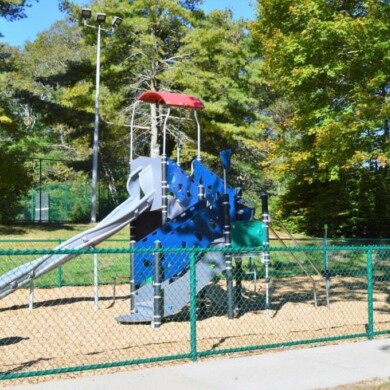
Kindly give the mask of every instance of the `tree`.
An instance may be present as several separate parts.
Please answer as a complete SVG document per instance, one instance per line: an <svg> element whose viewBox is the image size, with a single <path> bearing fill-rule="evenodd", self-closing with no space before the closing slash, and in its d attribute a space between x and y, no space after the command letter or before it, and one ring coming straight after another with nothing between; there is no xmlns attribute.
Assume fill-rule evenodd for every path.
<svg viewBox="0 0 390 390"><path fill-rule="evenodd" d="M26 17L24 12L26 7L30 7L33 1L40 1L38 0L3 0L0 4L0 17L4 17L6 19L10 21L21 19Z"/></svg>
<svg viewBox="0 0 390 390"><path fill-rule="evenodd" d="M113 92L115 88L117 92L110 95L116 101L111 103L122 113L122 119L129 123L128 107L140 93L146 90L153 90L170 89L171 85L165 81L162 75L178 59L177 54L181 39L202 15L196 6L201 2L197 0L189 0L185 1L173 0L143 1L137 0L115 8L115 12L124 19L123 24L114 35L105 56L108 65L106 69L110 75L107 79L106 86ZM152 124L150 154L155 156L161 153L158 141L159 130L161 126L162 118L155 105L151 105L150 120ZM112 5L109 1L106 5L108 10Z"/></svg>
<svg viewBox="0 0 390 390"><path fill-rule="evenodd" d="M34 118L34 129L41 127L41 134L47 143L36 149L35 156L39 156L45 153L58 158L89 158L93 123L96 35L94 31L82 28L74 23L80 16L80 8L71 2L63 1L61 6L69 15L68 19L57 23L48 31L39 35L35 41L27 44L16 60L16 66L9 86L19 105L25 107L30 116ZM92 9L109 13L115 8L115 14L121 16L125 21L116 34L107 34L103 38L101 62L102 78L101 96L100 157L100 164L106 177L111 180L113 176L108 164L128 156L128 143L122 141L128 138L129 102L144 89L161 89L160 76L179 47L179 39L195 18L198 0L172 1L138 1L121 3L106 1L103 8L99 2ZM57 171L59 177L64 178L65 169ZM128 164L122 164L126 172ZM115 183L111 188L115 191Z"/></svg>
<svg viewBox="0 0 390 390"><path fill-rule="evenodd" d="M33 1L40 1L38 0L18 0L16 3L15 0L2 0L0 3L0 17L2 17L9 21L19 20L26 17L25 11L26 7L30 7ZM4 36L0 32L0 37Z"/></svg>
<svg viewBox="0 0 390 390"><path fill-rule="evenodd" d="M242 186L246 192L253 195L260 192L265 186L261 166L268 151L264 136L268 125L268 120L263 112L268 103L267 90L260 75L261 58L248 31L248 24L242 20L235 21L230 10L218 10L210 13L184 36L178 54L181 59L164 74L164 78L178 90L201 97L205 104L205 109L202 115L202 145L205 158L213 168L220 171L219 151L226 148L232 148L235 152L234 162L229 179L231 184ZM195 153L192 148L186 153Z"/></svg>
<svg viewBox="0 0 390 390"><path fill-rule="evenodd" d="M390 44L390 27L387 22L390 15L389 2L365 1L284 0L280 1L266 0L259 4L260 17L255 29L264 54L266 78L276 93L283 97L290 105L290 114L278 125L277 151L274 156L274 167L280 176L289 178L287 199L300 202L302 195L301 190L310 188L311 196L303 206L312 214L319 211L322 196L326 189L338 187L337 196L347 199L351 196L349 183L363 183L360 179L369 173L377 179L369 182L379 184L388 173L389 157L389 111L390 59L388 55ZM364 215L364 199L355 199L358 203L355 218L351 217L348 203L339 208L331 207L325 211L321 209L322 220L316 221L315 226L337 219L339 225L338 234L359 233L370 220L370 215ZM373 208L378 210L380 197L372 200ZM318 231L313 223L306 226L309 232Z"/></svg>
<svg viewBox="0 0 390 390"><path fill-rule="evenodd" d="M61 159L88 159L88 150L85 146L83 125L90 126L92 114L77 109L77 97L80 96L79 86L75 87L74 74L78 71L78 77L87 72L82 73L83 63L87 57L83 51L84 46L76 47L82 38L74 23L58 22L48 31L39 35L35 41L27 44L22 50L5 46L2 50L4 60L0 63L0 76L4 82L0 88L0 141L2 153L2 163L6 165L6 159L10 160L7 166L20 164L12 169L19 175L2 175L3 185L13 193L10 197L3 191L4 199L11 199L15 204L31 185L33 166L30 157L39 157ZM50 172L50 180L69 180L80 176L64 164L58 164ZM21 190L16 192L16 184L10 184L11 179L15 180ZM17 208L3 207L8 211L7 218L11 217L10 211ZM70 99L76 108L72 108L68 103ZM21 174L22 170L29 173L28 177Z"/></svg>
<svg viewBox="0 0 390 390"><path fill-rule="evenodd" d="M229 147L235 148L236 156L229 182L234 185L239 185L254 192L260 191L265 183L260 171L265 155L269 153L266 136L270 126L266 110L269 104L269 94L261 74L261 58L244 21L235 21L229 11L213 12L207 15L199 9L200 0L135 0L130 2L104 1L92 1L91 6L93 12L107 12L108 22L114 13L124 21L114 34L108 33L102 36L101 65L99 165L104 168L104 178L111 180L112 175L107 165L128 158L129 122L131 109L135 98L145 90L167 90L194 94L206 102L206 109L202 117L204 158L214 167L220 167L218 156L221 149ZM60 7L69 15L65 20L57 23L24 48L14 59L15 63L8 90L34 123L32 134L39 134L41 143L31 154L36 157L47 156L88 160L91 154L95 89L96 30L82 28L80 7L70 1L63 0ZM136 140L142 154L158 155L163 116L162 108L152 107L151 111L142 114L155 124L152 130L152 147L145 147L146 131ZM185 153L193 158L194 127L189 128L184 112L181 130L188 132ZM51 173L51 179L69 177L72 173L58 166L55 174ZM175 126L169 128L170 134L175 134ZM126 170L127 163L121 163Z"/></svg>
<svg viewBox="0 0 390 390"><path fill-rule="evenodd" d="M24 133L22 129L24 125L20 106L9 90L9 75L14 67L14 62L12 56L14 49L4 44L0 49L2 56L2 61L0 61L0 222L3 223L8 221L17 210L17 199L26 192L30 184L31 180L24 166L21 157L23 150L29 143L28 137L24 138L27 134Z"/></svg>
<svg viewBox="0 0 390 390"><path fill-rule="evenodd" d="M16 96L35 113L39 123L44 127L41 135L45 135L49 145L46 149L40 149L41 153L49 153L53 157L68 159L87 159L90 151L84 146L91 139L87 135L85 129L91 128L93 121L93 99L88 95L94 87L94 67L89 63L93 50L83 44L80 29L76 24L68 20L56 22L48 31L40 34L34 42L27 43L17 61L17 70L14 75L11 85Z"/></svg>
<svg viewBox="0 0 390 390"><path fill-rule="evenodd" d="M169 89L169 85L163 83L161 76L175 59L175 55L180 45L180 39L202 14L197 8L200 0L189 0L185 1L173 0L118 2L111 0L102 4L98 2L92 3L92 12L106 12L109 20L114 14L124 19L122 23L114 34L103 34L101 56L101 119L102 135L100 139L100 148L102 156L106 161L118 160L118 156L128 158L128 143L123 143L124 139L129 139L129 122L131 109L129 107L144 90L150 90ZM157 132L161 119L153 105L149 120L155 124L152 133L154 147L149 151L153 156L159 153ZM96 32L91 29L83 29L85 42L92 50L96 43ZM76 18L80 18L80 7L68 2L63 6ZM92 99L94 90L93 84L89 92ZM94 56L91 56L91 65L94 65Z"/></svg>

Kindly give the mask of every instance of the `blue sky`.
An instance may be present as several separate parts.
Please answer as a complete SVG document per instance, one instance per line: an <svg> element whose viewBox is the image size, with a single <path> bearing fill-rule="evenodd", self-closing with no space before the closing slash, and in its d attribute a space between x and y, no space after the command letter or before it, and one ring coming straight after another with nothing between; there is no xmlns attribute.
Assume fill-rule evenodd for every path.
<svg viewBox="0 0 390 390"><path fill-rule="evenodd" d="M27 18L18 21L10 22L0 19L0 31L4 36L0 41L8 43L15 46L22 46L26 40L33 41L38 33L46 30L57 20L62 18L63 16L58 9L58 0L39 0L39 3L33 3L32 7L27 10ZM236 18L239 17L249 18L253 17L254 13L252 4L254 4L256 0L204 0L203 6L204 10L208 12L213 9L218 9L231 8ZM76 0L76 2L82 5L88 3L84 0Z"/></svg>

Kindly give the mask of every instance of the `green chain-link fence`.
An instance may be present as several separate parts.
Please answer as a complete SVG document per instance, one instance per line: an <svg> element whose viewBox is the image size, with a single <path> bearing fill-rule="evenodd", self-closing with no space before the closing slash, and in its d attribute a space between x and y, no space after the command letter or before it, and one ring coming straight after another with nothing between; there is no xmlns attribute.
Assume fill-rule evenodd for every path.
<svg viewBox="0 0 390 390"><path fill-rule="evenodd" d="M224 353L239 352L356 338L369 338L390 333L390 247L326 247L255 248L235 249L166 249L134 250L122 247L87 250L52 251L43 249L29 250L0 250L0 294L4 285L4 273L9 272L9 284L16 283L12 278L12 271L15 267L46 255L68 253L77 257L6 296L0 300L0 379L6 379L180 359L197 359L204 356ZM157 282L148 284L153 277L146 280L146 285L138 285L133 295L129 282L132 278L131 260L134 256L170 259L170 264L189 264L173 278L163 281L160 295ZM226 256L233 258L233 272L228 274L224 268ZM149 319L140 322L131 322L142 313ZM270 264L264 264L264 251L270 252ZM141 263L152 272L154 264L145 260ZM156 319L156 309L163 317L161 327ZM130 323L122 323L117 320L130 317Z"/></svg>
<svg viewBox="0 0 390 390"><path fill-rule="evenodd" d="M84 222L90 220L91 196L91 180L89 180L92 162L79 160L67 160L52 158L25 158L25 167L32 180L31 187L27 195L18 200L19 207L12 220L16 222L56 222ZM97 196L97 205L98 219L102 219L119 204L128 197L125 184L128 176L128 161L103 161L99 164Z"/></svg>

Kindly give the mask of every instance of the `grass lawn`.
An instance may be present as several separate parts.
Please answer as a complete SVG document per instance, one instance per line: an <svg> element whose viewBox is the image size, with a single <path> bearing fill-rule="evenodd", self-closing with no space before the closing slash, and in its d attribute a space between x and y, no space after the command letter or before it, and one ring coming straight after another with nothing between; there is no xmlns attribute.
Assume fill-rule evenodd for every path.
<svg viewBox="0 0 390 390"><path fill-rule="evenodd" d="M25 225L19 224L10 226L0 225L0 250L15 250L54 249L60 243L74 236L91 228L93 224L39 224ZM289 253L288 250L281 252L271 252L271 266L270 270L272 277L293 277L304 273L315 274L312 264L322 273L324 269L324 255L323 251ZM75 284L79 285L90 284L93 279L93 255L81 255L65 264L59 269L53 271L39 279L41 285ZM329 253L330 268L329 269L331 277L343 275L356 276L364 276L366 272L366 253L349 251ZM129 254L111 254L99 254L99 277L102 283L106 283L116 276L128 275L129 271ZM34 260L40 255L9 255L0 257L0 275L19 265ZM98 248L129 248L129 228L126 227L106 241L100 244ZM264 278L264 269L259 255L253 259L256 264L257 278ZM244 272L252 270L251 261L249 255L242 258ZM271 242L271 246L282 246L274 242Z"/></svg>
<svg viewBox="0 0 390 390"><path fill-rule="evenodd" d="M87 230L96 225L93 224L32 224L30 225L24 224L18 225L0 225L0 241L3 240L65 240L71 238L79 233ZM125 228L111 237L114 239L118 239L129 240L129 228Z"/></svg>
<svg viewBox="0 0 390 390"><path fill-rule="evenodd" d="M23 224L10 226L0 225L0 250L23 250L46 249L53 249L62 242L95 226L91 224L40 224L25 225ZM79 285L92 284L93 278L93 255L81 255L58 268L39 278L36 283L37 286L70 285L74 284ZM129 271L129 254L101 254L99 257L99 283L111 283L114 276L123 275L127 275ZM41 255L8 255L0 257L0 275L20 265L36 259ZM129 246L129 228L126 227L110 238L110 240L99 245L99 248L121 248Z"/></svg>

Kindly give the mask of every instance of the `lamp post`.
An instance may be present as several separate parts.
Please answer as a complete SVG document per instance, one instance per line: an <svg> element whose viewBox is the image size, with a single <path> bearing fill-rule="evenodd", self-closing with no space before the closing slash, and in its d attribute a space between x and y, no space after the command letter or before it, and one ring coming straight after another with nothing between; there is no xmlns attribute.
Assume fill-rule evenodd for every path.
<svg viewBox="0 0 390 390"><path fill-rule="evenodd" d="M115 32L116 28L121 24L122 20L120 17L115 16L112 20L112 29L103 29L101 25L106 21L106 14L100 12L96 13L96 21L97 25L91 25L87 23L87 20L91 18L92 14L91 9L83 8L81 14L83 19L84 27L93 28L97 30L97 44L96 67L96 83L95 106L95 114L93 140L93 154L92 177L91 215L91 223L96 223L97 205L97 193L98 171L99 130L99 106L100 84L100 58L101 36L101 31L110 32Z"/></svg>

